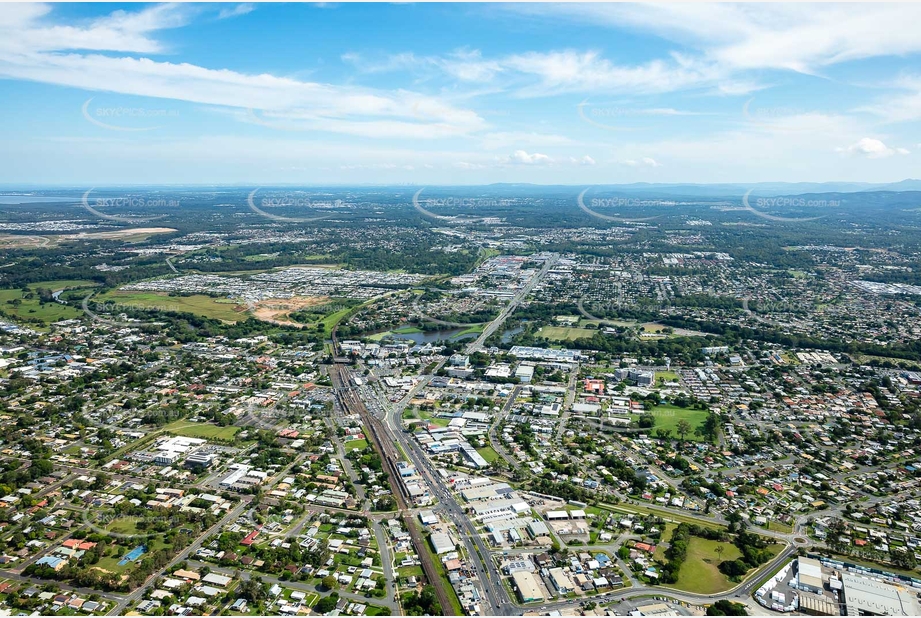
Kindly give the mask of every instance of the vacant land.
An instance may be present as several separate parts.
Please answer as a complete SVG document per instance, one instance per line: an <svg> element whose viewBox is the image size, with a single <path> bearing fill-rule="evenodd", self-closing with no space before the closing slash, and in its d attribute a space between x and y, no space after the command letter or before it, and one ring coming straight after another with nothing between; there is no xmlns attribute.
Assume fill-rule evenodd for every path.
<svg viewBox="0 0 921 618"><path fill-rule="evenodd" d="M236 433L240 431L240 427L232 426L221 427L217 425L202 423L194 423L184 420L179 420L163 427L163 430L181 436L197 438L225 440L233 440Z"/></svg>
<svg viewBox="0 0 921 618"><path fill-rule="evenodd" d="M560 341L569 341L581 338L591 337L599 331L584 328L572 327L544 326L538 331L537 335L551 340Z"/></svg>
<svg viewBox="0 0 921 618"><path fill-rule="evenodd" d="M35 292L24 293L20 288L15 290L0 290L0 312L9 319L19 322L27 323L40 328L57 321L78 318L83 314L79 309L53 301L42 303Z"/></svg>
<svg viewBox="0 0 921 618"><path fill-rule="evenodd" d="M671 437L678 438L677 428L679 420L685 420L690 424L691 432L685 436L685 439L691 441L701 441L700 437L693 432L707 419L708 412L704 410L685 408L669 405L662 405L654 407L650 412L655 418L654 430L659 428L671 430ZM631 417L634 421L639 419L639 415L634 415Z"/></svg>
<svg viewBox="0 0 921 618"><path fill-rule="evenodd" d="M362 450L368 446L367 440L361 439L357 439L344 442L344 448L346 452L354 450Z"/></svg>
<svg viewBox="0 0 921 618"><path fill-rule="evenodd" d="M177 296L170 296L164 293L152 292L140 292L117 290L95 297L91 302L90 309L94 303L112 303L116 305L120 304L138 308L169 312L190 313L227 322L235 322L245 318L245 308L228 300L215 298L205 295Z"/></svg>
<svg viewBox="0 0 921 618"><path fill-rule="evenodd" d="M484 447L476 449L479 454L489 463L496 461L499 457L498 453L491 447Z"/></svg>
<svg viewBox="0 0 921 618"><path fill-rule="evenodd" d="M268 299L257 302L253 307L253 315L258 319L271 323L301 327L303 324L297 322L291 318L290 314L328 303L329 298L325 296L318 297L294 297L282 299Z"/></svg>
<svg viewBox="0 0 921 618"><path fill-rule="evenodd" d="M668 586L690 592L705 594L713 594L730 589L736 585L727 578L718 568L719 563L724 560L733 560L741 557L741 552L732 543L708 540L692 536L688 546L687 557L680 570L677 582ZM661 546L656 551L655 557L665 562L664 551ZM722 555L717 552L717 547L722 547Z"/></svg>
<svg viewBox="0 0 921 618"><path fill-rule="evenodd" d="M99 284L93 281L87 280L53 280L49 281L43 281L34 283L29 285L29 288L34 290L40 288L51 289L49 290L55 291L67 288L80 288L97 286Z"/></svg>
<svg viewBox="0 0 921 618"><path fill-rule="evenodd" d="M110 231L85 233L61 235L61 238L68 239L99 239L122 240L133 242L138 242L147 238L153 235L176 232L177 230L173 228L159 227L150 227L148 228L129 228Z"/></svg>

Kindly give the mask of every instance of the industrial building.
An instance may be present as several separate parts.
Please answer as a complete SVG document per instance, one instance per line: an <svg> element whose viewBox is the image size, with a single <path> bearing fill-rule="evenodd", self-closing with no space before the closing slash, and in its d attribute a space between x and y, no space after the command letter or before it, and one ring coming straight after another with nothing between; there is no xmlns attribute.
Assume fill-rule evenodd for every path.
<svg viewBox="0 0 921 618"><path fill-rule="evenodd" d="M517 571L511 574L513 581L522 603L543 602L545 598L534 574L526 571Z"/></svg>
<svg viewBox="0 0 921 618"><path fill-rule="evenodd" d="M921 605L918 600L918 592L905 586L898 586L844 571L842 575L844 603L847 609L847 615L894 616L921 616Z"/></svg>
<svg viewBox="0 0 921 618"><path fill-rule="evenodd" d="M797 584L799 589L817 594L821 594L823 588L822 567L820 562L814 559L803 557L799 557L797 563Z"/></svg>
<svg viewBox="0 0 921 618"><path fill-rule="evenodd" d="M430 538L430 541L434 551L438 555L451 552L455 550L455 545L448 534L444 532L433 532Z"/></svg>

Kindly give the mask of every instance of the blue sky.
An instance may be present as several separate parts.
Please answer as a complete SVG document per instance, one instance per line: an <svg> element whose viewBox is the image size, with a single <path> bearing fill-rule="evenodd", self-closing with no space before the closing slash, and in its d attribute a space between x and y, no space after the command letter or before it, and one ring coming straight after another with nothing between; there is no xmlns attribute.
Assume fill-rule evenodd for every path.
<svg viewBox="0 0 921 618"><path fill-rule="evenodd" d="M921 5L849 4L636 5L632 4L131 4L4 5L0 5L0 183L91 185L128 183L349 184L476 184L514 182L575 184L648 182L893 181L918 176L921 144Z"/></svg>

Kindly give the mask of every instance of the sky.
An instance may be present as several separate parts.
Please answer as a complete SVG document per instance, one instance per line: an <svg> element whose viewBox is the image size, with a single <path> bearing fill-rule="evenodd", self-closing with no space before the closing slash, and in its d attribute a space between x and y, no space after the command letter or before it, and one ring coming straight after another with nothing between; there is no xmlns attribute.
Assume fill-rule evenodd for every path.
<svg viewBox="0 0 921 618"><path fill-rule="evenodd" d="M1 4L0 18L0 183L18 185L209 184L369 184L470 185L496 183L574 184L853 181L888 182L921 177L921 4L250 4Z"/></svg>

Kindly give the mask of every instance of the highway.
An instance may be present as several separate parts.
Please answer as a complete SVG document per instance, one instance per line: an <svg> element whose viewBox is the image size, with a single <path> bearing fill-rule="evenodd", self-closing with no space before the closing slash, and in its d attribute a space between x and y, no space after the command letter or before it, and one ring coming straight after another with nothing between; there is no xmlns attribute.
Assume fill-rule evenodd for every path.
<svg viewBox="0 0 921 618"><path fill-rule="evenodd" d="M476 339L468 345L466 350L468 354L478 350L481 350L486 339L499 329L504 322L514 311L517 307L543 279L559 259L559 255L553 253L545 262L539 271L530 279L526 285L522 287L499 314L483 331Z"/></svg>

